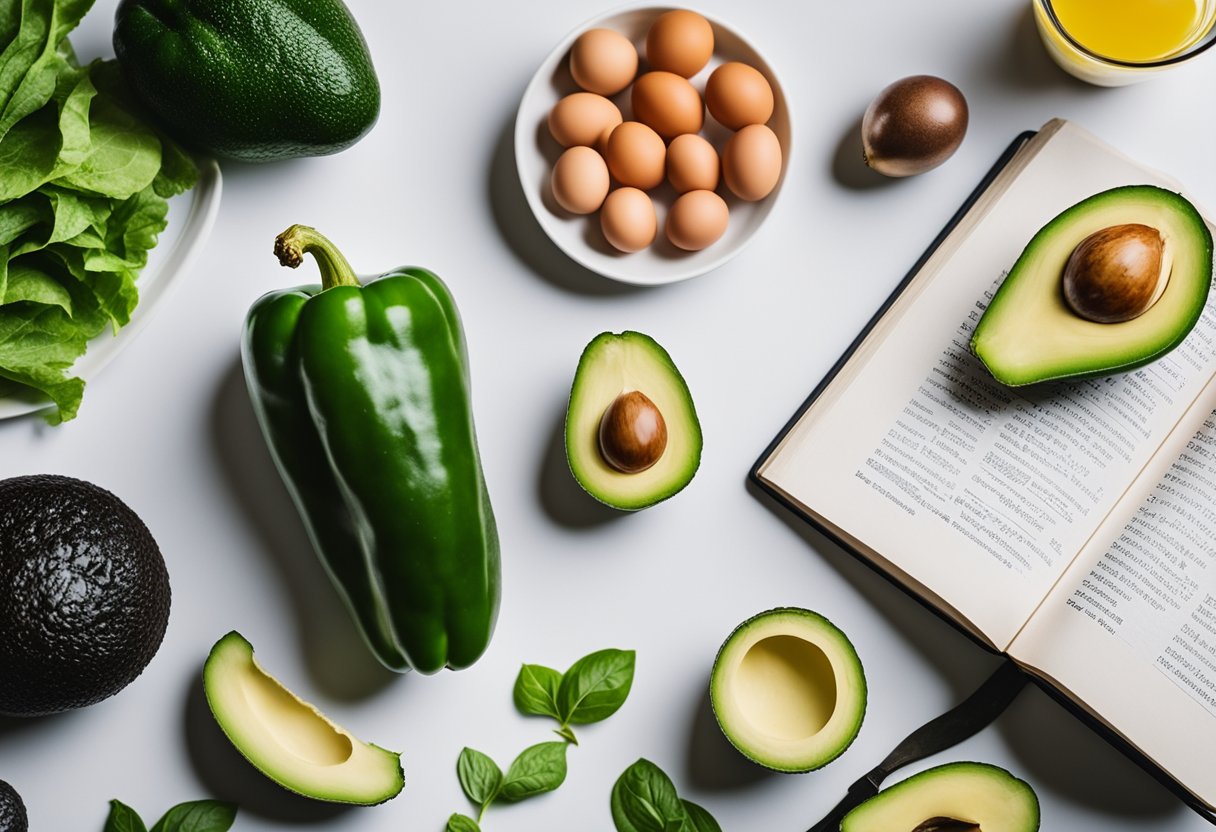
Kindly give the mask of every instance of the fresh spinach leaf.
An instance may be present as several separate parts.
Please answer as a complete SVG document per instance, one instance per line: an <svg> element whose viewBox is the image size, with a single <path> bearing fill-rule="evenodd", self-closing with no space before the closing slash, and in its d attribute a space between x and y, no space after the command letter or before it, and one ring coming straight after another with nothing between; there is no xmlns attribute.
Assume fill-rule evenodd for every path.
<svg viewBox="0 0 1216 832"><path fill-rule="evenodd" d="M547 716L560 720L557 702L558 690L562 680L562 674L551 668L539 665L524 664L517 677L513 692L513 697L516 707L522 714L529 715Z"/></svg>
<svg viewBox="0 0 1216 832"><path fill-rule="evenodd" d="M634 676L635 652L607 649L593 653L578 660L563 676L558 690L557 703L562 725L594 723L607 718L619 709L629 694Z"/></svg>
<svg viewBox="0 0 1216 832"><path fill-rule="evenodd" d="M687 816L685 827L685 832L722 832L721 827L708 811L699 805L687 800L682 800Z"/></svg>
<svg viewBox="0 0 1216 832"><path fill-rule="evenodd" d="M234 804L212 800L200 800L179 804L171 809L152 827L151 832L226 832L233 826L238 808Z"/></svg>
<svg viewBox="0 0 1216 832"><path fill-rule="evenodd" d="M104 827L104 832L147 832L146 827L141 819L133 809L117 800L110 800L111 808Z"/></svg>
<svg viewBox="0 0 1216 832"><path fill-rule="evenodd" d="M446 825L445 832L480 832L480 828L477 822L467 816L455 812L448 820Z"/></svg>
<svg viewBox="0 0 1216 832"><path fill-rule="evenodd" d="M503 783L503 775L497 764L486 755L471 748L465 747L458 757L457 768L458 779L466 796L484 812L485 807L495 799Z"/></svg>
<svg viewBox="0 0 1216 832"><path fill-rule="evenodd" d="M545 742L527 748L513 761L507 772L500 791L502 799L515 802L558 788L564 781L567 773L566 754L568 744L564 742Z"/></svg>
<svg viewBox="0 0 1216 832"><path fill-rule="evenodd" d="M618 832L670 832L681 829L688 817L687 811L672 782L659 767L645 758L641 758L627 769L617 780L612 790L610 803L613 820Z"/></svg>

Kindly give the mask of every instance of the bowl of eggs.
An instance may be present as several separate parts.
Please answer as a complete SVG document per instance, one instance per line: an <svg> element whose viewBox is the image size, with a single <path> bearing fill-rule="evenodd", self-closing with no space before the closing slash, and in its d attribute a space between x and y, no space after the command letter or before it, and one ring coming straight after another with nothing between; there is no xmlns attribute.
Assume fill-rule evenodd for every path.
<svg viewBox="0 0 1216 832"><path fill-rule="evenodd" d="M704 274L738 254L754 236L774 206L784 178L791 142L790 116L784 94L771 67L742 35L722 22L687 9L645 6L614 11L577 27L548 55L526 89L516 116L514 144L518 173L529 207L550 239L572 259L602 276L637 285L665 284Z"/></svg>

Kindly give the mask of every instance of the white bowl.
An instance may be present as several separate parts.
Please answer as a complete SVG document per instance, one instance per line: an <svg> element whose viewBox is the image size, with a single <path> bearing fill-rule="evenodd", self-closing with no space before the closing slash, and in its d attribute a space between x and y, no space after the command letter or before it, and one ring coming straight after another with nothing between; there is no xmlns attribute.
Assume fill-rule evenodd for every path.
<svg viewBox="0 0 1216 832"><path fill-rule="evenodd" d="M587 216L574 215L561 209L553 199L549 183L552 169L563 148L551 137L546 123L550 109L564 96L579 90L568 71L568 52L575 39L589 28L606 28L620 32L633 41L641 59L639 74L645 70L644 47L647 31L656 17L674 7L642 6L613 11L578 26L547 56L526 89L516 116L514 142L517 168L526 199L543 230L558 247L578 263L599 274L623 282L641 285L661 285L704 274L731 259L747 245L775 205L788 166L791 143L790 116L782 88L770 66L748 41L733 28L706 14L715 37L714 54L707 66L690 80L703 97L705 81L716 67L727 61L740 61L754 67L765 76L774 92L774 112L767 125L774 131L782 147L782 173L775 188L765 199L755 202L740 201L722 183L717 190L730 207L730 224L721 239L699 252L683 252L668 241L662 231L667 208L676 196L667 183L649 193L655 201L660 227L658 238L648 249L628 254L619 252L606 242L600 229L598 213ZM731 133L706 115L703 133L719 150ZM628 121L632 112L629 100L630 88L612 98Z"/></svg>
<svg viewBox="0 0 1216 832"><path fill-rule="evenodd" d="M68 373L89 382L126 347L145 326L169 290L189 268L201 251L215 221L222 193L222 177L218 166L212 159L199 162L199 179L192 189L170 199L167 224L156 245L149 253L148 261L136 281L140 299L128 323L115 334L110 326L89 342L86 353L77 360ZM48 402L13 398L0 398L0 419L12 418L52 407Z"/></svg>

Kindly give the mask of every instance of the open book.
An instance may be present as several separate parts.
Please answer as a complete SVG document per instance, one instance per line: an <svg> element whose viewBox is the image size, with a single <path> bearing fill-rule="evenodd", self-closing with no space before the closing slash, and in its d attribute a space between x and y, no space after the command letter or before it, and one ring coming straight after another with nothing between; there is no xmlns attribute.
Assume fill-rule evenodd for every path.
<svg viewBox="0 0 1216 832"><path fill-rule="evenodd" d="M1136 750L1201 807L1216 808L1216 473L1216 292L1189 337L1171 353L1138 370L1105 378L1008 388L994 381L969 351L970 334L1002 278L1033 234L1060 211L1097 192L1125 184L1153 184L1180 192L1179 184L1136 163L1074 125L1053 120L1014 152L756 465L751 476L761 486L990 648L1006 655Z"/></svg>

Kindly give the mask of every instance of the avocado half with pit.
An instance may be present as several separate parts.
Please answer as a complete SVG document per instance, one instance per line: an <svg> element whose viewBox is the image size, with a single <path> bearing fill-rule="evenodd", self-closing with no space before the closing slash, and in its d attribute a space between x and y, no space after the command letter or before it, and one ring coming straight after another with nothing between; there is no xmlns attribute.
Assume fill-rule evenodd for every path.
<svg viewBox="0 0 1216 832"><path fill-rule="evenodd" d="M1062 378L1098 376L1129 370L1157 359L1181 343L1199 319L1207 299L1212 277L1213 245L1210 229L1191 203L1180 195L1152 185L1119 187L1096 194L1063 211L1033 237L1011 269L980 320L971 339L971 349L996 380L1012 387Z"/></svg>
<svg viewBox="0 0 1216 832"><path fill-rule="evenodd" d="M239 752L266 776L289 790L317 800L364 805L375 805L397 796L404 784L399 754L360 741L299 698L261 668L255 660L251 644L236 632L229 632L213 647L205 664L203 676L206 698L217 723Z"/></svg>
<svg viewBox="0 0 1216 832"><path fill-rule="evenodd" d="M721 647L711 672L710 697L715 716L726 738L746 757L765 767L784 772L804 772L820 768L839 756L856 738L865 715L867 690L861 663L849 639L825 617L802 608L777 608L754 616L738 626Z"/></svg>
<svg viewBox="0 0 1216 832"><path fill-rule="evenodd" d="M702 434L689 389L668 353L652 337L627 330L619 334L604 332L591 341L581 355L571 390L565 425L565 444L569 468L582 488L596 499L614 508L630 511L645 508L673 496L691 481L701 461Z"/></svg>
<svg viewBox="0 0 1216 832"><path fill-rule="evenodd" d="M921 772L886 789L850 811L841 821L840 832L994 832L1034 832L1040 828L1040 813L1037 797L1029 785L1002 768L978 762L957 762L943 765Z"/></svg>

